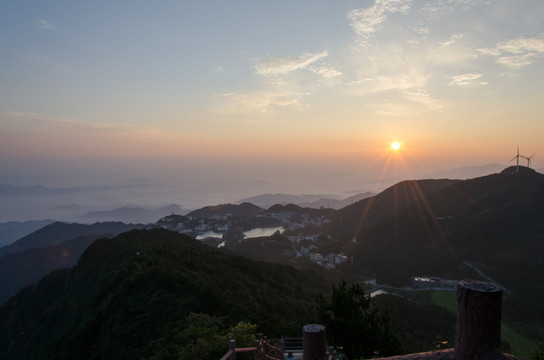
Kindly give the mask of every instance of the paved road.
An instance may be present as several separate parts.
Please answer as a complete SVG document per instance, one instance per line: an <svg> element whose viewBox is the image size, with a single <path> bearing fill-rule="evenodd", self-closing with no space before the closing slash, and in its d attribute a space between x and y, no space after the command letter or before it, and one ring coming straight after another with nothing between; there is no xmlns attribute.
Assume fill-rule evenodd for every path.
<svg viewBox="0 0 544 360"><path fill-rule="evenodd" d="M502 287L503 290L509 293L511 293L511 292L494 280L484 273L473 264L468 261L462 261L463 264L471 268L476 271L479 275L486 279L487 281L495 283Z"/></svg>

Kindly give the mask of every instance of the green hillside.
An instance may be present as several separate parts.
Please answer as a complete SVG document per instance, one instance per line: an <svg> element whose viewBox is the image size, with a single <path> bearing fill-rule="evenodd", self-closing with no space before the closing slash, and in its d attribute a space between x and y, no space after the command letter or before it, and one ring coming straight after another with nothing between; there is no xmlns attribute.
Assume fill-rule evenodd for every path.
<svg viewBox="0 0 544 360"><path fill-rule="evenodd" d="M56 271L12 298L0 309L0 358L19 359L37 358L54 359L150 358L160 353L160 358L176 358L182 344L175 341L186 326L185 321L190 313L202 313L220 319L224 326L232 326L241 321L259 325L258 330L272 336L299 336L301 327L315 318L317 292L329 286L314 275L300 272L291 267L253 261L213 249L190 238L168 231L155 230L124 233L113 239L101 239L92 244L81 257L77 266L69 270Z"/></svg>

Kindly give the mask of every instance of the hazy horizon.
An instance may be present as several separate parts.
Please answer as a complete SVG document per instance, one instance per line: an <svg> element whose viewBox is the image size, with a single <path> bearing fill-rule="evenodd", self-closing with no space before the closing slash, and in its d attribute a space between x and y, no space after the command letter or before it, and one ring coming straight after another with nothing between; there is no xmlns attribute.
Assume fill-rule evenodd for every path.
<svg viewBox="0 0 544 360"><path fill-rule="evenodd" d="M1 202L0 211L0 222L51 219L63 221L89 223L95 221L86 214L97 211L109 211L121 208L140 208L152 211L171 205L178 205L181 209L178 213L185 213L205 206L229 203L238 203L250 197L266 194L317 195L325 198L345 199L355 194L367 192L378 193L400 181L410 179L438 178L467 179L499 172L509 165L488 164L486 165L455 168L408 178L388 178L381 174L371 174L363 181L351 183L339 177L337 182L315 184L311 185L304 183L297 184L278 181L268 182L263 180L251 181L243 178L244 174L240 174L241 178L219 179L212 178L207 182L195 183L201 177L194 177L190 182L177 177L161 178L136 178L123 182L98 183L86 186L81 183L65 186L52 187L41 184L24 185L20 184L10 184L0 181L0 185L18 186L20 190L11 193L4 189L0 195ZM150 221L155 221L168 213L150 215ZM44 186L44 189L31 189L35 185ZM117 217L110 220L122 220Z"/></svg>
<svg viewBox="0 0 544 360"><path fill-rule="evenodd" d="M66 205L103 206L103 210L117 206L176 203L187 208L235 200L248 196L274 192L340 194L356 190L377 192L402 179L413 179L454 168L492 164L512 165L519 145L520 155L531 157L531 168L544 169L544 121L544 2L537 0L518 1L456 0L270 1L203 2L147 1L82 3L63 0L56 2L6 0L0 6L0 183L21 186L41 185L51 188L133 185L126 189L60 199L53 205L41 198L41 207ZM3 200L0 220L24 216L38 205L20 200L14 204ZM396 140L399 150L390 146Z"/></svg>

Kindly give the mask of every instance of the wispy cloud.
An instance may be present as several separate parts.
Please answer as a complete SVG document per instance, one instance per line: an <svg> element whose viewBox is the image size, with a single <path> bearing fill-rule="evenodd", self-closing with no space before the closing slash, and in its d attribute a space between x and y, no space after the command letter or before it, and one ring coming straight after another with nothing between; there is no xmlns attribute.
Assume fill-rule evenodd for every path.
<svg viewBox="0 0 544 360"><path fill-rule="evenodd" d="M392 116L396 117L400 116L404 117L409 116L414 116L425 112L436 111L442 109L442 105L437 100L433 99L429 92L424 89L417 89L413 90L405 90L400 93L401 97L404 101L386 102L378 105L376 111L377 114L384 116Z"/></svg>
<svg viewBox="0 0 544 360"><path fill-rule="evenodd" d="M37 120L44 119L46 118L41 115L36 113L31 112L11 111L4 111L2 114L5 116L13 118L23 118Z"/></svg>
<svg viewBox="0 0 544 360"><path fill-rule="evenodd" d="M301 108L312 103L307 95L318 95L331 91L357 97L363 97L386 93L412 109L423 111L437 110L447 103L438 94L445 85L460 87L488 85L489 72L482 63L494 61L512 68L520 68L535 62L544 52L544 40L537 38L524 38L485 45L481 41L493 22L484 22L481 27L471 28L480 11L494 4L488 0L375 0L367 2L368 6L349 11L345 19L353 32L347 48L336 49L332 47L324 51L308 52L292 56L270 56L252 60L254 74L260 76L264 86L260 89L221 94L217 97L226 110L270 113L281 108ZM454 23L459 26L438 26L444 23ZM497 58L482 59L484 53ZM469 9L483 7L475 11Z"/></svg>
<svg viewBox="0 0 544 360"><path fill-rule="evenodd" d="M311 66L324 58L328 55L327 51L323 51L316 53L305 53L299 56L277 57L270 57L264 61L257 61L254 66L257 74L264 76L270 76L287 74L294 71L306 69L307 70L318 73L320 68L315 68ZM330 72L324 72L330 74Z"/></svg>
<svg viewBox="0 0 544 360"><path fill-rule="evenodd" d="M452 35L447 41L441 43L440 46L441 47L446 47L452 45L458 40L463 38L463 35L461 34L454 34L456 35Z"/></svg>
<svg viewBox="0 0 544 360"><path fill-rule="evenodd" d="M513 69L521 69L534 63L538 57L544 55L544 38L527 38L519 37L521 38L499 43L494 47L477 49L482 55L488 55L497 57L496 62Z"/></svg>
<svg viewBox="0 0 544 360"><path fill-rule="evenodd" d="M393 90L407 91L408 90L419 89L425 86L428 80L428 76L415 69L407 72L400 72L393 76L381 75L352 82L351 85L356 87L356 94L363 95L369 93L376 93Z"/></svg>
<svg viewBox="0 0 544 360"><path fill-rule="evenodd" d="M425 110L429 111L441 109L442 105L436 100L432 98L432 97L428 91L424 89L419 89L415 90L407 90L403 92L405 99L410 101L415 104L422 106Z"/></svg>
<svg viewBox="0 0 544 360"><path fill-rule="evenodd" d="M339 71L331 67L325 66L320 66L322 67L314 68L310 69L311 71L316 73L327 79L333 78L342 75L342 72Z"/></svg>
<svg viewBox="0 0 544 360"><path fill-rule="evenodd" d="M1 114L9 118L19 119L19 125L24 119L28 121L27 126L33 126L42 123L46 123L54 133L61 131L65 132L86 134L93 133L116 134L130 134L151 132L156 133L161 131L150 127L144 127L126 123L112 122L101 122L85 121L59 117L53 117L42 114L32 112L14 111L5 111Z"/></svg>
<svg viewBox="0 0 544 360"><path fill-rule="evenodd" d="M465 74L464 74L452 76L451 75L449 85L452 86L464 86L477 84L481 85L485 85L488 83L484 82L476 82L484 75L480 74L471 73L467 73Z"/></svg>
<svg viewBox="0 0 544 360"><path fill-rule="evenodd" d="M36 24L40 27L46 29L50 30L54 30L58 28L54 25L45 20L41 19L39 19Z"/></svg>
<svg viewBox="0 0 544 360"><path fill-rule="evenodd" d="M289 92L279 91L275 92L271 91L255 91L257 92L241 93L228 93L216 94L216 99L218 99L221 104L221 112L249 112L268 113L277 107L297 107L301 106L300 100L305 94L294 92Z"/></svg>
<svg viewBox="0 0 544 360"><path fill-rule="evenodd" d="M255 73L265 80L266 90L262 90L216 94L216 98L221 104L221 111L232 112L256 112L264 114L270 113L275 109L290 107L302 107L301 99L310 94L316 89L337 82L330 80L341 76L342 72L337 70L325 61L328 55L328 50L314 53L307 52L297 56L268 56L265 60L253 59Z"/></svg>
<svg viewBox="0 0 544 360"><path fill-rule="evenodd" d="M480 4L489 4L492 2L489 0L447 0L451 3L455 3L461 7L461 9L466 10L471 9L471 8Z"/></svg>
<svg viewBox="0 0 544 360"><path fill-rule="evenodd" d="M375 0L374 4L370 7L357 9L353 10L348 13L348 17L351 22L351 26L355 33L359 38L359 42L364 45L376 32L380 30L382 25L387 19L389 14L396 13L406 14L410 8L411 0Z"/></svg>

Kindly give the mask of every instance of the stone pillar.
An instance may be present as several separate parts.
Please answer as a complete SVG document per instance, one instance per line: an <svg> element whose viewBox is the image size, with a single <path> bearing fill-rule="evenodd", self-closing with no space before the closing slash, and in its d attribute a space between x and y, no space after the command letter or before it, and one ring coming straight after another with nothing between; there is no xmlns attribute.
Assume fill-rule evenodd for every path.
<svg viewBox="0 0 544 360"><path fill-rule="evenodd" d="M500 354L501 334L501 315L502 299L503 289L497 284L493 283L469 280L465 280L460 282L457 287L457 321L455 351L455 360L480 360L489 359Z"/></svg>
<svg viewBox="0 0 544 360"><path fill-rule="evenodd" d="M322 325L313 324L309 324L304 326L302 330L303 336L303 360L323 360L327 359L327 353L328 349L327 345L325 327Z"/></svg>

